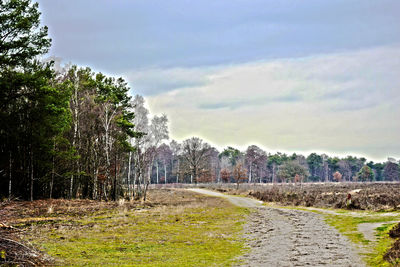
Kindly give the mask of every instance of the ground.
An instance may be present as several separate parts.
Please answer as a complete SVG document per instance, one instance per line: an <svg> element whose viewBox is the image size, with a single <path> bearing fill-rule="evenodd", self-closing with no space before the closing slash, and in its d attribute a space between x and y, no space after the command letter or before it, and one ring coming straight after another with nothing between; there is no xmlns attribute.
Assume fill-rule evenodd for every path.
<svg viewBox="0 0 400 267"><path fill-rule="evenodd" d="M178 189L164 189L150 190L149 202L143 203L121 201L117 202L102 202L86 200L40 200L32 202L1 202L0 217L0 263L11 259L15 251L21 252L14 255L14 263L18 263L22 254L26 256L26 263L68 265L171 266L233 266L317 266L321 265L336 266L391 266L386 260L398 256L398 249L394 248L388 256L383 257L395 241L387 234L400 219L400 213L396 211L384 212L320 208L299 206L279 206L275 203L264 203L256 199L230 195L197 188L192 190Z"/></svg>
<svg viewBox="0 0 400 267"><path fill-rule="evenodd" d="M256 200L243 197L230 196L202 189L194 189L197 192L225 198L237 205L245 207L252 208L244 233L247 243L250 248L249 252L242 256L243 263L240 265L251 266L318 266L322 265L335 266L365 266L357 253L348 239L344 237L334 228L329 226L325 223L322 215L312 212L293 209L289 209L273 207L267 207Z"/></svg>
<svg viewBox="0 0 400 267"><path fill-rule="evenodd" d="M17 228L15 234L24 242L28 241L34 246L50 256L53 264L83 266L81 265L156 266L209 266L213 264L220 266L231 265L236 261L235 257L244 251L244 243L240 236L247 209L234 206L222 198L213 198L181 190L156 190L150 192L148 204L129 203L121 201L117 203L111 203L82 200L69 201L63 200L24 202L16 202L6 206L2 210L0 219L7 224ZM5 251L7 257L9 252Z"/></svg>

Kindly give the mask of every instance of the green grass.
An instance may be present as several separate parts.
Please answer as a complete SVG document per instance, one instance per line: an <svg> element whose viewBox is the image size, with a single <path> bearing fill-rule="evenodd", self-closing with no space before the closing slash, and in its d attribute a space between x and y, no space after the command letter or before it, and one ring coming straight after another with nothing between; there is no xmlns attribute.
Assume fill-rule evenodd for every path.
<svg viewBox="0 0 400 267"><path fill-rule="evenodd" d="M236 207L222 200L211 203L205 202L193 207L181 207L169 206L162 208L153 208L142 212L134 211L111 211L100 216L89 216L71 221L70 224L63 224L56 227L52 226L40 227L37 231L38 236L31 241L40 247L51 256L57 259L57 264L68 266L98 266L103 265L136 266L231 266L235 261L235 257L245 252L244 243L240 236L245 216L248 212L245 208Z"/></svg>
<svg viewBox="0 0 400 267"><path fill-rule="evenodd" d="M377 223L382 222L382 223L396 220L400 220L400 216L379 216L379 212L375 214L378 216L364 216L358 217L347 215L345 211L342 215L325 215L325 219L328 224L336 228L339 232L348 237L350 241L360 246L364 251L361 255L368 266L391 266L388 262L384 261L383 256L390 247L394 241L388 235L389 230L397 223L392 223L384 224L380 227L376 228L376 235L377 241L373 242L366 239L362 233L358 231L358 225L362 223ZM369 215L374 213L368 212Z"/></svg>

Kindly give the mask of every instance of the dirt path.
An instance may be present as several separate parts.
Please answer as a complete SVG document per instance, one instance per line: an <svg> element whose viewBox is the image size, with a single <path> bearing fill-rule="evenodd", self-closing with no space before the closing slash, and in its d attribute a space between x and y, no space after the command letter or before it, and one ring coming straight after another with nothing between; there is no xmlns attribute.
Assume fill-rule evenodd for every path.
<svg viewBox="0 0 400 267"><path fill-rule="evenodd" d="M191 189L192 191L213 196L224 197L236 205L253 209L248 222L245 227L245 237L248 241L250 252L240 258L244 262L241 266L365 266L348 240L342 236L333 228L325 224L322 215L310 212L304 211L265 207L258 201L253 199L226 195L203 189Z"/></svg>
<svg viewBox="0 0 400 267"><path fill-rule="evenodd" d="M233 204L240 207L253 208L262 206L262 201L257 200L249 198L227 195L221 193L208 190L204 189L194 188L192 189L188 189L188 190L199 193L212 196L220 197L224 198L228 200Z"/></svg>

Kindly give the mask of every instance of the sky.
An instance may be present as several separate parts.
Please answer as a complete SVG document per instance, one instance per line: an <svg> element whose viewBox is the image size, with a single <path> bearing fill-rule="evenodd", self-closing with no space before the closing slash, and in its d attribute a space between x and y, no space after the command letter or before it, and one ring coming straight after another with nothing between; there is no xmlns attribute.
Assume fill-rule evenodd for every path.
<svg viewBox="0 0 400 267"><path fill-rule="evenodd" d="M269 152L281 151L291 153L325 152L330 155L358 155L377 161L385 161L388 156L400 159L400 0L330 0L287 1L265 0L204 0L200 1L178 0L100 0L70 1L38 0L43 24L49 26L49 34L53 41L49 55L61 58L64 63L70 62L112 75L121 76L129 82L131 93L143 95L152 114L166 113L169 119L170 137L181 141L192 136L199 136L220 149L230 145L244 149L251 144L259 145Z"/></svg>

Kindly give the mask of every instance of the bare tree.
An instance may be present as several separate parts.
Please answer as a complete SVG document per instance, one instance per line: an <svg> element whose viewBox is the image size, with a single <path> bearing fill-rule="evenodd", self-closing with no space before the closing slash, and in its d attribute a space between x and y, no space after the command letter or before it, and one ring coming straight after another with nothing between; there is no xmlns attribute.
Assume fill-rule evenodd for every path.
<svg viewBox="0 0 400 267"><path fill-rule="evenodd" d="M247 168L249 172L248 177L248 181L249 183L253 181L256 182L256 177L254 177L254 174L258 174L259 181L261 178L260 174L265 170L267 162L267 156L265 152L265 151L254 145L252 145L247 148L245 156L245 161Z"/></svg>
<svg viewBox="0 0 400 267"><path fill-rule="evenodd" d="M188 139L183 142L183 155L190 168L191 174L191 182L197 183L198 176L200 167L204 166L205 162L204 162L207 157L209 153L210 146L198 137L193 137Z"/></svg>
<svg viewBox="0 0 400 267"><path fill-rule="evenodd" d="M180 159L182 151L182 145L177 142L178 141L173 140L170 142L170 146L172 153L173 158L172 161L173 166L172 169L175 170L176 176L176 183L180 182L179 181L179 177ZM175 162L176 160L176 164Z"/></svg>
<svg viewBox="0 0 400 267"><path fill-rule="evenodd" d="M167 173L167 167L168 163L172 161L173 155L171 149L167 144L163 144L157 149L157 153L158 159L162 162L164 169L164 183L166 184L168 180ZM157 173L158 171L158 167L157 168ZM158 162L157 165L158 166ZM157 175L158 177L158 174Z"/></svg>
<svg viewBox="0 0 400 267"><path fill-rule="evenodd" d="M248 179L246 173L247 175L247 169L244 168L242 163L239 163L234 167L233 172L233 177L236 182L237 186L237 189L239 189L240 182L241 183Z"/></svg>

